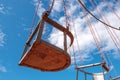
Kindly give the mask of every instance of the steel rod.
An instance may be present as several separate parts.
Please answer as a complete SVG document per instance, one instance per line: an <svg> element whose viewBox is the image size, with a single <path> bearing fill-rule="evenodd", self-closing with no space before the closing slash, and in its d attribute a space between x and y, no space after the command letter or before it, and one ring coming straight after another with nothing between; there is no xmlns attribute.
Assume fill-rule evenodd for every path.
<svg viewBox="0 0 120 80"><path fill-rule="evenodd" d="M86 68L96 66L102 65L104 63L94 63L96 64L91 64L83 66L78 66L77 69Z"/></svg>

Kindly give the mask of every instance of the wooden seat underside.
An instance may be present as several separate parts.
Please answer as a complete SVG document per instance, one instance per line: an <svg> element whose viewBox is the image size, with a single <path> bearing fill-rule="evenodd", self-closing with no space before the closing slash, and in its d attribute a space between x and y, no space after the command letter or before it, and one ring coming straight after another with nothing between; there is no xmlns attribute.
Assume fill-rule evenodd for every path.
<svg viewBox="0 0 120 80"><path fill-rule="evenodd" d="M35 41L29 51L28 50L22 58L19 64L19 65L24 66L30 67L36 69L43 71L58 71L62 70L66 68L70 65L71 61L69 54L67 53L63 50L53 45L42 40L38 41L40 40L36 41Z"/></svg>

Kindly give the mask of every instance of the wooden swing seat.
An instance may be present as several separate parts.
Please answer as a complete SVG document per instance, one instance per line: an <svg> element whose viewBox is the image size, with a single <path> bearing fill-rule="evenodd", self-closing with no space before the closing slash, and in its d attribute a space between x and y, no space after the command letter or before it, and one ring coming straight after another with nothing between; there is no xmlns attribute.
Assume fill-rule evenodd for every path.
<svg viewBox="0 0 120 80"><path fill-rule="evenodd" d="M39 40L35 41L29 51L25 53L25 54L22 58L19 64L19 65L24 66L30 67L36 69L43 71L58 71L62 70L66 68L70 65L71 61L69 54L67 53L63 50L49 43L42 40Z"/></svg>
<svg viewBox="0 0 120 80"><path fill-rule="evenodd" d="M67 29L56 22L49 18L48 19L48 15L45 13L44 12L41 20L32 34L29 38L24 49L22 58L21 59L19 63L19 65L24 66L25 66L36 69L43 71L49 71L51 72L56 71L60 71L65 69L70 65L71 61L69 54L68 55L67 50L64 49L64 50L43 40L41 38L43 30L44 24L44 22L46 22L50 24L54 27L61 31L70 37L71 41L70 47L72 45L73 41L73 36L71 32ZM30 43L37 32L38 32L37 38L36 39L33 43L31 47L30 44ZM68 46L65 43L66 47Z"/></svg>

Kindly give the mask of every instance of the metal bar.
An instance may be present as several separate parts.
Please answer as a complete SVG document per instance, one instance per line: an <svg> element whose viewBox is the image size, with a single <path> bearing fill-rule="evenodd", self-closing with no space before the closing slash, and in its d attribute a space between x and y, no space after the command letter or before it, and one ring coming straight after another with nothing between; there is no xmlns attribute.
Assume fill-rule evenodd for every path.
<svg viewBox="0 0 120 80"><path fill-rule="evenodd" d="M30 36L27 41L26 44L30 45L30 43L33 38L37 32L39 28L39 24L41 23L38 23L38 24L34 31Z"/></svg>
<svg viewBox="0 0 120 80"><path fill-rule="evenodd" d="M43 25L44 21L42 18L41 20L37 25L37 26L33 32L28 39L25 45L22 56L21 59L27 51L30 46L30 44L32 40L41 26ZM38 34L39 36L40 34L41 33ZM41 37L42 36L40 36L40 37Z"/></svg>
<svg viewBox="0 0 120 80"><path fill-rule="evenodd" d="M104 63L97 63L95 64L91 64L83 66L78 66L77 69L86 68L96 66L102 65Z"/></svg>
<svg viewBox="0 0 120 80"><path fill-rule="evenodd" d="M27 51L30 46L30 43L33 38L36 34L38 30L39 26L39 22L38 24L34 31L30 36L27 41L24 48L23 53L21 59Z"/></svg>
<svg viewBox="0 0 120 80"><path fill-rule="evenodd" d="M80 1L82 0L78 0L78 1L85 10L92 16L97 20L103 24L111 28L116 30L120 30L120 27L118 28L112 26L104 22L98 18L92 13L91 14L91 10L90 12L87 7Z"/></svg>
<svg viewBox="0 0 120 80"><path fill-rule="evenodd" d="M67 37L65 32L64 34L64 49L66 53L67 51Z"/></svg>
<svg viewBox="0 0 120 80"><path fill-rule="evenodd" d="M44 26L44 21L43 18L38 26L39 28L38 29L39 31L38 32L37 39L35 40L40 40L41 38Z"/></svg>
<svg viewBox="0 0 120 80"><path fill-rule="evenodd" d="M78 76L79 72L77 68L76 75L76 80L78 80Z"/></svg>
<svg viewBox="0 0 120 80"><path fill-rule="evenodd" d="M104 74L104 69L102 66L102 70L103 72L102 72L104 79L105 80L105 74L104 76L105 72ZM101 65L103 66L105 64Z"/></svg>
<svg viewBox="0 0 120 80"><path fill-rule="evenodd" d="M74 39L74 38L71 32L67 29L61 25L49 18L48 17L45 13L43 16L43 18L46 22L50 24L54 27L65 33L70 37L71 41L70 47L73 43Z"/></svg>
<svg viewBox="0 0 120 80"><path fill-rule="evenodd" d="M29 47L27 44L26 44L24 48L23 53L21 57L22 58L27 51Z"/></svg>

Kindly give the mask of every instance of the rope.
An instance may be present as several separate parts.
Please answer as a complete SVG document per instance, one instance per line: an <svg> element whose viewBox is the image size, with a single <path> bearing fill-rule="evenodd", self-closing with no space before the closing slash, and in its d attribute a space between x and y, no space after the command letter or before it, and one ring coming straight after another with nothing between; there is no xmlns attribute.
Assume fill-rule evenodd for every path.
<svg viewBox="0 0 120 80"><path fill-rule="evenodd" d="M53 8L55 0L52 1L52 5L50 7L50 0L48 0L49 9L46 11L48 16L49 16ZM46 24L45 27L46 25L45 31L48 32L48 23L44 23ZM47 38L49 34L48 33L44 36L46 36L45 39Z"/></svg>
<svg viewBox="0 0 120 80"><path fill-rule="evenodd" d="M74 29L76 39L77 45L78 50L80 51L80 47L78 37L75 27L75 23L74 23L72 15L70 15L71 13L70 12L68 13L71 18L70 17L71 21L70 21L73 25L73 31ZM68 19L67 23L68 27L70 24L69 23L69 19L67 15L66 16L67 21ZM76 60L75 51L74 53L73 51L74 57L74 61L75 59ZM82 64L82 57L80 55L80 61ZM77 64L76 61L74 62L76 63L74 63L77 68ZM66 11L65 11L66 13L68 12ZM74 49L72 50L74 51ZM69 1L70 0L68 0L68 1ZM67 3L68 3L68 2L67 1Z"/></svg>
<svg viewBox="0 0 120 80"><path fill-rule="evenodd" d="M74 23L73 21L73 26L75 34L77 44L78 48L79 52L80 50L80 45L79 45L77 33L75 27ZM80 60L82 64L82 57L80 55Z"/></svg>
<svg viewBox="0 0 120 80"><path fill-rule="evenodd" d="M63 1L64 13L65 19L66 17L66 27L70 27L67 25L68 24L67 17L66 9L65 2L64 0ZM64 35L64 49L67 53L67 37L65 32Z"/></svg>
<svg viewBox="0 0 120 80"><path fill-rule="evenodd" d="M69 19L67 14L66 3L65 5L65 0L61 0L63 1L64 15L66 20L66 27L69 31L70 24L69 23ZM74 59L74 63L75 69L77 67L76 56L76 54L74 48L74 44L72 47L73 52L72 50ZM64 36L67 36L65 34L64 34ZM67 37L65 37L63 37L65 38Z"/></svg>
<svg viewBox="0 0 120 80"><path fill-rule="evenodd" d="M103 2L107 4L108 8L114 13L119 20L120 20L120 16L114 11L111 5L106 2L106 0L103 0ZM112 30L114 35L117 40L115 41L119 40L119 42L118 42L119 44L120 40L114 30Z"/></svg>
<svg viewBox="0 0 120 80"><path fill-rule="evenodd" d="M116 38L115 37L111 30L108 28L107 29L107 30L110 35L110 36L112 39L115 45L116 46L119 53L120 55L120 49L118 45L117 44Z"/></svg>
<svg viewBox="0 0 120 80"><path fill-rule="evenodd" d="M119 20L120 20L120 16L112 9L111 5L106 2L107 1L105 0L101 0L105 3L106 3L106 4L110 10L114 13Z"/></svg>
<svg viewBox="0 0 120 80"><path fill-rule="evenodd" d="M56 0L52 0L52 4L49 10L47 10L47 13L49 16L52 11L55 1Z"/></svg>
<svg viewBox="0 0 120 80"><path fill-rule="evenodd" d="M38 3L33 17L32 24L31 24L29 36L32 34L33 29L36 18L39 7L40 3L41 0L38 0Z"/></svg>
<svg viewBox="0 0 120 80"><path fill-rule="evenodd" d="M113 30L113 32L117 38L118 40L118 44L120 41L120 39L116 32ZM119 45L120 47L120 44Z"/></svg>
<svg viewBox="0 0 120 80"><path fill-rule="evenodd" d="M29 36L31 35L33 30L34 24L36 19L37 13L39 9L40 1L42 0L38 0L38 3L34 14L31 26ZM48 15L50 14L53 8L55 0L53 0L52 4L49 10L47 11Z"/></svg>
<svg viewBox="0 0 120 80"><path fill-rule="evenodd" d="M67 11L66 7L65 0L63 0L64 13L64 14L66 21L66 26L69 30L70 23L69 25L69 20L67 15Z"/></svg>
<svg viewBox="0 0 120 80"><path fill-rule="evenodd" d="M105 58L101 49L99 45L99 41L98 40L92 27L92 25L90 21L89 20L88 16L84 17L86 18L87 22L88 25L92 35L98 49L100 53L101 58L104 63L105 61L106 63ZM81 5L83 11L85 14L85 8Z"/></svg>
<svg viewBox="0 0 120 80"><path fill-rule="evenodd" d="M111 65L112 67L113 65L114 71L115 76L117 76L117 71L114 66L110 58L110 55L108 54L106 54L109 62L110 62L110 65L108 65L109 67Z"/></svg>
<svg viewBox="0 0 120 80"><path fill-rule="evenodd" d="M120 6L119 1L115 0L111 0L115 3L119 3L115 6L118 6L119 9Z"/></svg>
<svg viewBox="0 0 120 80"><path fill-rule="evenodd" d="M105 27L112 40L115 45L116 46L118 51L120 51L119 46L117 44L117 39L116 38L110 29L105 25ZM107 19L104 18L106 17L104 17L100 14L99 13L100 17L103 17L103 20L107 21L109 23ZM93 1L93 3L97 4L96 1ZM98 9L97 10L98 12Z"/></svg>
<svg viewBox="0 0 120 80"><path fill-rule="evenodd" d="M74 29L76 39L77 45L78 50L80 51L80 47L78 37L77 32L75 28L75 24L72 18L73 27L73 31ZM82 64L82 57L80 55L80 61Z"/></svg>
<svg viewBox="0 0 120 80"><path fill-rule="evenodd" d="M66 21L66 27L69 31L69 26L70 26L67 13L66 5L65 0L63 0L63 2L64 14ZM67 43L67 37L65 33L64 34L64 42Z"/></svg>
<svg viewBox="0 0 120 80"><path fill-rule="evenodd" d="M107 26L113 29L120 30L120 27L119 29L112 26L104 22L99 19L89 11L85 5L79 0L78 1L87 12L97 20Z"/></svg>
<svg viewBox="0 0 120 80"><path fill-rule="evenodd" d="M45 32L45 36L44 34L46 40L47 38L49 34L50 33L46 33L46 32L50 31L48 30L48 26L49 24L45 22L45 31L44 29ZM52 7L50 5L50 0L48 0L48 8ZM48 10L47 9L47 11L48 11Z"/></svg>
<svg viewBox="0 0 120 80"><path fill-rule="evenodd" d="M76 57L75 51L74 48L74 44L72 48L73 50L74 62L75 68L77 68Z"/></svg>
<svg viewBox="0 0 120 80"><path fill-rule="evenodd" d="M96 45L99 51L103 62L106 62L105 59L104 55L103 57L103 52L102 52L100 47L99 42L95 34L95 32L92 25L90 21L88 23L90 24L88 24L91 32L94 40L95 40ZM88 17L87 18L88 20Z"/></svg>
<svg viewBox="0 0 120 80"><path fill-rule="evenodd" d="M107 54L107 56L106 56L108 58L108 60L112 66L114 66L110 58L110 56ZM97 3L96 3L96 0L93 1L93 3L91 2L95 9L95 6ZM116 69L114 69L114 74L117 75L117 72ZM104 17L101 14L99 14L101 17ZM97 12L98 12L98 9L97 9ZM93 4L93 3L95 3ZM96 4L94 5L94 4ZM113 31L115 31L113 30ZM109 66L109 64L108 65ZM105 25L106 26L106 25Z"/></svg>
<svg viewBox="0 0 120 80"><path fill-rule="evenodd" d="M102 41L98 32L95 26L94 28L98 36L98 38L100 41L101 43ZM90 3L95 10L95 7L97 7L93 4L94 2L94 0L93 1L91 0L90 1ZM99 13L98 8L97 11ZM102 16L101 15L101 14L98 15Z"/></svg>

